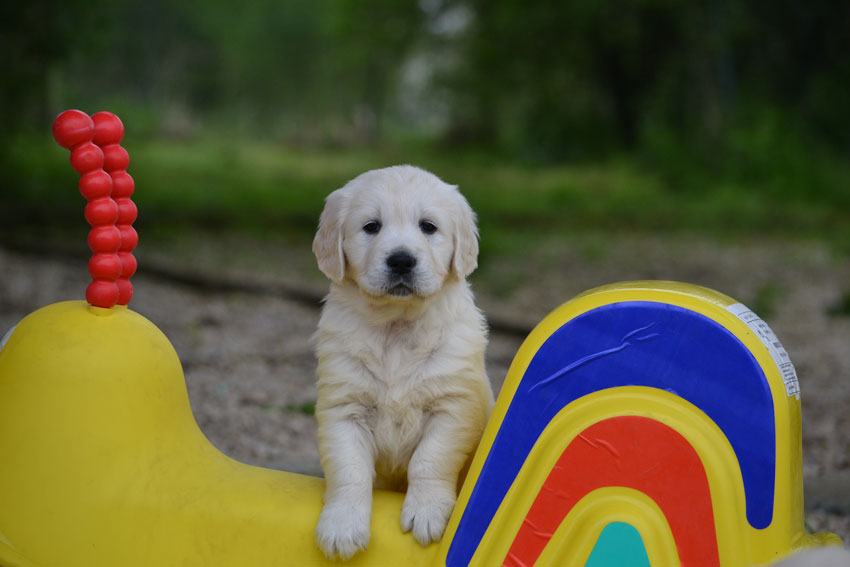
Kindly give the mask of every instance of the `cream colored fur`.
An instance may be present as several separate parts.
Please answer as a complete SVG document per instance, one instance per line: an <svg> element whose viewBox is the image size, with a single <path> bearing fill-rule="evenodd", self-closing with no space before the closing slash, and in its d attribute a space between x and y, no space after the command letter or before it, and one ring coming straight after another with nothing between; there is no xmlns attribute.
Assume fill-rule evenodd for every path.
<svg viewBox="0 0 850 567"><path fill-rule="evenodd" d="M332 281L315 337L317 359L319 448L326 481L323 509L316 530L317 543L328 558L348 558L368 545L373 487L407 490L401 514L401 527L424 545L439 540L455 503L458 474L477 444L494 401L484 366L487 327L465 279L477 264L478 244L474 213L456 188L423 170L409 165L366 172L328 196L313 246L320 268ZM395 274L387 259L400 253L416 260L408 275Z"/></svg>

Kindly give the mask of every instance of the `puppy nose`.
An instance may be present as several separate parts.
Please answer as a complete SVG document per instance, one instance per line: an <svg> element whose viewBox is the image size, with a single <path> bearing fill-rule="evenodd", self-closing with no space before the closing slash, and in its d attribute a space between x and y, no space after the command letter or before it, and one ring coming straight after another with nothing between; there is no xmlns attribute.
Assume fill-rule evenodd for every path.
<svg viewBox="0 0 850 567"><path fill-rule="evenodd" d="M398 251L391 254L386 260L386 265L389 267L393 274L400 275L408 274L415 266L417 262L415 257L409 253L404 251Z"/></svg>

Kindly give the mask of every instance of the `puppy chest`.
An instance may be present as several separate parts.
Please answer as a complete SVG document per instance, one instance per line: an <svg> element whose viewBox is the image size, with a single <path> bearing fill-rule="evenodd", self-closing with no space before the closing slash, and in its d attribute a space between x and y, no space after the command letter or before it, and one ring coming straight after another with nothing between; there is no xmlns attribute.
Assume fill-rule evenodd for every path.
<svg viewBox="0 0 850 567"><path fill-rule="evenodd" d="M437 382L450 380L452 376L462 373L466 363L465 358L453 350L442 335L430 336L426 333L414 333L398 332L389 335L376 344L370 344L358 350L355 355L358 360L388 403L401 402L414 398L434 397L439 395L434 389L440 390Z"/></svg>
<svg viewBox="0 0 850 567"><path fill-rule="evenodd" d="M371 414L370 425L378 455L378 461L384 464L387 470L405 470L412 455L420 441L434 405L434 397L421 389L396 388L379 388L373 401L373 408Z"/></svg>
<svg viewBox="0 0 850 567"><path fill-rule="evenodd" d="M396 404L381 404L377 406L374 418L373 433L378 452L395 461L400 461L404 466L421 438L426 418L425 412L419 407L401 407Z"/></svg>

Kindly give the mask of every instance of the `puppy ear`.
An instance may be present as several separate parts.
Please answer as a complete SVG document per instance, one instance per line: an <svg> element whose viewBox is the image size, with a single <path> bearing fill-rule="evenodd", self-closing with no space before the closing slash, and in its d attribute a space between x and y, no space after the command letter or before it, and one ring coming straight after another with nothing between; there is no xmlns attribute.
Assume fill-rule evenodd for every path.
<svg viewBox="0 0 850 567"><path fill-rule="evenodd" d="M345 271L345 260L343 250L343 205L344 197L340 189L330 194L326 199L324 208L320 216L318 231L315 236L312 247L320 270L331 280L336 283L340 283L343 279Z"/></svg>
<svg viewBox="0 0 850 567"><path fill-rule="evenodd" d="M454 251L452 263L452 270L459 278L463 279L473 272L477 266L477 259L479 251L478 232L475 214L465 198L457 191L458 210L454 238Z"/></svg>

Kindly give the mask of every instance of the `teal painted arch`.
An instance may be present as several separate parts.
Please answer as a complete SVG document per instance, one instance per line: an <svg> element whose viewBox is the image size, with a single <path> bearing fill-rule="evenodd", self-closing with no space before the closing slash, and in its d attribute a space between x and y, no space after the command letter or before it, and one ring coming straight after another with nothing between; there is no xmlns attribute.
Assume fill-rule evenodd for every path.
<svg viewBox="0 0 850 567"><path fill-rule="evenodd" d="M603 529L584 567L651 567L643 540L638 530L628 523L620 522L612 522Z"/></svg>

